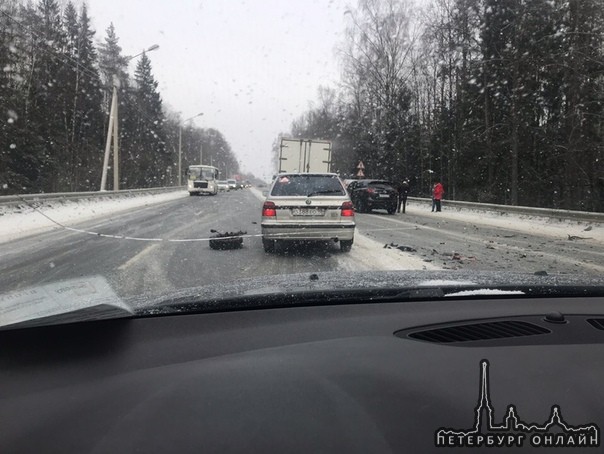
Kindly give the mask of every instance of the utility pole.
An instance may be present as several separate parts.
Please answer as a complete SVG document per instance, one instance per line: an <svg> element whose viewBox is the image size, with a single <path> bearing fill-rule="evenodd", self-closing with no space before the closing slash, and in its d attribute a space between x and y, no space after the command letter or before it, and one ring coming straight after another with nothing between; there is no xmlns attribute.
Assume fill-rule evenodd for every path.
<svg viewBox="0 0 604 454"><path fill-rule="evenodd" d="M204 164L203 163L203 159L202 161L203 155L203 145L201 142L200 147L200 165Z"/></svg>
<svg viewBox="0 0 604 454"><path fill-rule="evenodd" d="M116 124L115 120L117 109L117 88L116 83L117 79L114 75L113 86L113 90L108 128L105 151L103 165L102 173L101 186L100 191L105 191L106 189L107 171L109 159L111 144L111 140ZM116 171L114 166L114 174L115 176ZM114 165L115 167L115 157L114 159ZM117 137L117 134L114 136ZM115 184L115 177L114 182Z"/></svg>
<svg viewBox="0 0 604 454"><path fill-rule="evenodd" d="M107 169L108 169L109 157L111 150L111 140L113 136L114 155L113 164L113 190L118 192L119 188L119 139L118 106L118 89L120 85L118 76L114 73L113 78L113 84L112 97L106 142L103 164L100 191L106 191ZM159 45L155 44L142 52L127 59L127 62L145 53L158 49Z"/></svg>
<svg viewBox="0 0 604 454"><path fill-rule="evenodd" d="M182 134L183 124L198 117L203 115L203 112L202 112L187 119L182 122L179 128L179 136L178 159L178 186L182 186L182 171L181 167L182 163Z"/></svg>

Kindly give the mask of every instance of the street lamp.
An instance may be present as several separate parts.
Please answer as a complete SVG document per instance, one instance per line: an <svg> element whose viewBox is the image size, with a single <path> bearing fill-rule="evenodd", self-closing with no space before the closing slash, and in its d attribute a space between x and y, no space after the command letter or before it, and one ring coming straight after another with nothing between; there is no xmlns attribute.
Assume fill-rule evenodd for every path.
<svg viewBox="0 0 604 454"><path fill-rule="evenodd" d="M182 186L182 173L181 169L182 161L182 134L183 124L198 117L203 115L203 112L195 115L187 119L182 122L179 128L179 135L178 158L178 186Z"/></svg>
<svg viewBox="0 0 604 454"><path fill-rule="evenodd" d="M118 140L119 136L118 111L118 97L119 79L115 73L113 76L113 87L109 121L107 135L105 151L103 163L102 175L100 191L106 191L106 186L107 172L110 152L111 148L111 139L113 135L114 158L113 175L114 179L113 190L115 191L119 190L119 151ZM150 52L159 48L159 45L155 44L136 55L126 58L125 63L147 52Z"/></svg>

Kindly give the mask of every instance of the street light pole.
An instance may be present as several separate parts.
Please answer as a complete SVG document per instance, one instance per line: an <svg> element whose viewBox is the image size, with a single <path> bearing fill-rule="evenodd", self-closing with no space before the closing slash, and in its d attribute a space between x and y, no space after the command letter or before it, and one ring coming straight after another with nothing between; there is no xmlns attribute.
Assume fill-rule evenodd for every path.
<svg viewBox="0 0 604 454"><path fill-rule="evenodd" d="M113 84L112 97L105 151L103 165L100 191L106 191L107 172L111 147L111 139L113 135L114 155L113 175L114 177L113 190L118 192L119 188L119 133L118 110L118 97L119 79L115 73L113 76ZM158 49L159 45L155 44L142 52L126 59L126 63L144 53Z"/></svg>
<svg viewBox="0 0 604 454"><path fill-rule="evenodd" d="M181 170L182 162L182 134L183 124L198 117L203 115L203 112L191 117L185 120L180 124L179 129L179 136L178 159L178 186L182 186L182 168Z"/></svg>

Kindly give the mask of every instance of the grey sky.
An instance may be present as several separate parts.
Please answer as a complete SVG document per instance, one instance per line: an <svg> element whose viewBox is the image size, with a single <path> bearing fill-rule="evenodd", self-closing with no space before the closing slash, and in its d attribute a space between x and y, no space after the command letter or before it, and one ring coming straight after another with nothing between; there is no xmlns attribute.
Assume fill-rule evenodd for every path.
<svg viewBox="0 0 604 454"><path fill-rule="evenodd" d="M244 1L222 0L86 0L97 32L96 41L103 40L108 23L113 22L125 55L133 55L155 43L161 47L149 55L165 103L186 118L203 111L205 115L193 121L200 127L215 127L224 134L246 170L261 176L270 174L270 149L279 132L289 130L292 119L298 117L316 97L319 85L334 86L340 73L334 48L344 40L344 12L349 2L342 0L254 0Z"/></svg>

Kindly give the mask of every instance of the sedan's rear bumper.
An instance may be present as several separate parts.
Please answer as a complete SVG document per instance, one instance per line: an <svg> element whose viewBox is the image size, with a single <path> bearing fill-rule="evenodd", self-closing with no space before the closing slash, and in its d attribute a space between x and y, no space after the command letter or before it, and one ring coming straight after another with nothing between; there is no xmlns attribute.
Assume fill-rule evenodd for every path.
<svg viewBox="0 0 604 454"><path fill-rule="evenodd" d="M339 224L307 224L263 223L261 226L264 239L279 240L321 241L324 240L352 240L354 237L355 223Z"/></svg>

